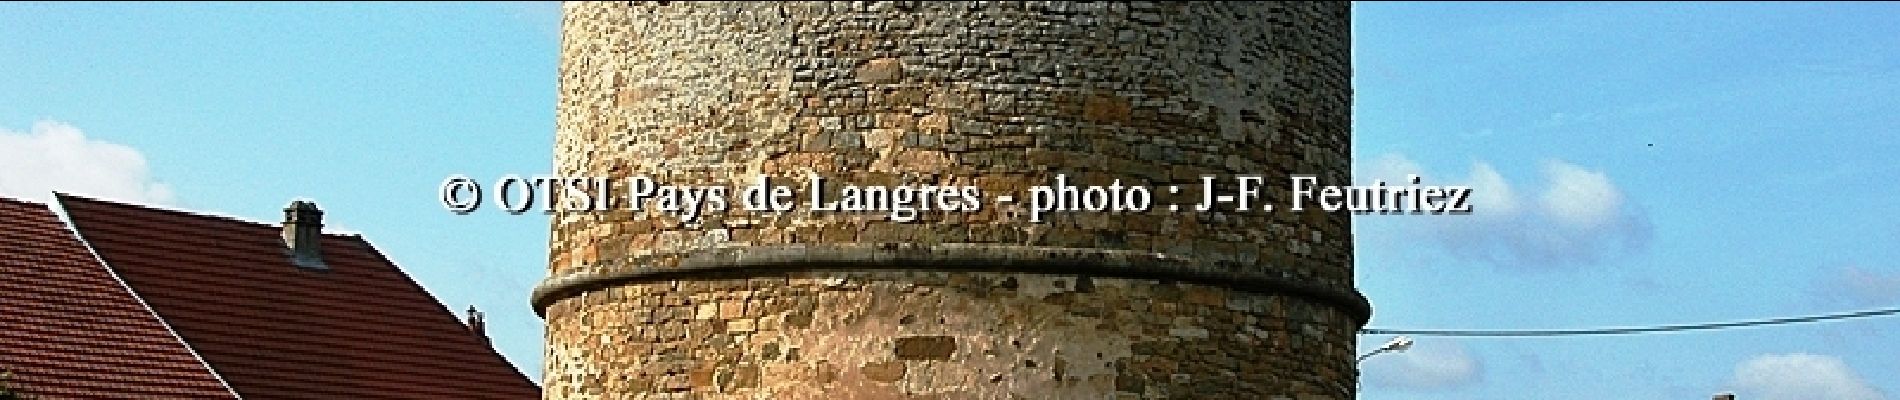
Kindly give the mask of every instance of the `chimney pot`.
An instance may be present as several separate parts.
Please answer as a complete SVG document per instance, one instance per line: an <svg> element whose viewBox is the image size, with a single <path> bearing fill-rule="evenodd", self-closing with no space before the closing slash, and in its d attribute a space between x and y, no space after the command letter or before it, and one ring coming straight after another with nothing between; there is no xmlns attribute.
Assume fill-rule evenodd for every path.
<svg viewBox="0 0 1900 400"><path fill-rule="evenodd" d="M488 338L485 333L485 317L474 305L470 305L467 311L467 318L466 323L467 327L471 332L474 335L484 343L488 343Z"/></svg>
<svg viewBox="0 0 1900 400"><path fill-rule="evenodd" d="M325 269L320 245L322 236L322 212L314 202L299 200L291 202L284 210L285 218L282 227L282 236L291 254L293 263L300 267L316 269Z"/></svg>

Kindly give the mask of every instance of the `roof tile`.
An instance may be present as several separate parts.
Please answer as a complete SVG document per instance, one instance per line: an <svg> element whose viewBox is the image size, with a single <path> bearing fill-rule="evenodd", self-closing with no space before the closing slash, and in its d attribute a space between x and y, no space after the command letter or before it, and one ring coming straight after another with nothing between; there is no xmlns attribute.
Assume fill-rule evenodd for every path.
<svg viewBox="0 0 1900 400"><path fill-rule="evenodd" d="M383 399L539 399L539 389L456 316L360 236L323 234L321 246L327 269L305 269L293 264L277 226L228 218L60 195L59 201L82 239L243 397L263 399L328 398Z"/></svg>
<svg viewBox="0 0 1900 400"><path fill-rule="evenodd" d="M14 373L13 383L21 391L39 398L181 398L206 399L235 398L201 361L122 285L102 266L46 205L0 198L0 368Z"/></svg>

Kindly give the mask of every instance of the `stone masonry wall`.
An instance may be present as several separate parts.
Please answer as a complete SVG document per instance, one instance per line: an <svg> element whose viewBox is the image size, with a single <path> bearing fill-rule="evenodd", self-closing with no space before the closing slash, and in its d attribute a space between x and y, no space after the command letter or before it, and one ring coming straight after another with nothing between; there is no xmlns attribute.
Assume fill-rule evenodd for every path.
<svg viewBox="0 0 1900 400"><path fill-rule="evenodd" d="M720 211L688 224L656 211L556 213L552 227L550 279L535 295L548 323L547 399L690 398L1350 398L1354 392L1353 335L1368 311L1314 292L1354 298L1349 215L1318 212L1057 213L1041 224L1027 222L1020 208L985 204L981 213L933 212L910 224L887 221L882 214ZM1198 187L1201 176L1267 176L1269 203L1287 204L1286 176L1310 173L1327 185L1350 182L1350 7L1344 3L1029 3L849 2L783 3L614 2L566 5L555 155L557 174L653 178L664 184L743 186L761 174L799 189L811 173L841 185L979 185L986 195L1016 194L1066 173L1076 184ZM1304 291L1276 290L1275 282L1308 286ZM762 257L778 263L767 269L745 261ZM866 260L913 260L867 268ZM922 251L936 258L889 258ZM1062 265L1028 272L1016 265Z"/></svg>
<svg viewBox="0 0 1900 400"><path fill-rule="evenodd" d="M1037 399L1172 398L1194 399L1351 398L1354 323L1345 314L1294 298L1238 292L1202 285L1160 284L1150 281L1018 274L917 272L808 274L800 276L619 286L558 303L548 311L549 343L545 393L548 399L678 398L863 399Z"/></svg>

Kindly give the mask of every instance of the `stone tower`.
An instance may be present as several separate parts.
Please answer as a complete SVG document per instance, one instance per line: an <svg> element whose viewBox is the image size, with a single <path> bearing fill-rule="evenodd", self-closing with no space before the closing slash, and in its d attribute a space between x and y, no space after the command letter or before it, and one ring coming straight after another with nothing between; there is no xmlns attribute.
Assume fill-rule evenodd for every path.
<svg viewBox="0 0 1900 400"><path fill-rule="evenodd" d="M545 394L548 399L689 398L847 399L1351 398L1355 395L1354 336L1371 311L1354 287L1349 214L1288 211L1288 175L1311 174L1327 185L1350 182L1350 17L1346 3L784 3L614 2L565 5L555 156L557 174L651 178L660 184L744 187L762 174L801 191L797 210L778 214L739 210L737 189L728 192L732 210L707 212L691 224L660 211L560 212L553 216L550 275L534 292L533 305L547 320ZM979 212L927 212L916 222L893 222L883 213L814 212L804 182L815 174L832 186L922 184L979 186L986 201ZM1076 184L1181 185L1180 197L1158 189L1152 212L1057 213L1031 224L1019 205L993 203L998 194L1025 198L1029 186L1050 185L1057 173ZM1273 210L1189 212L1204 176L1264 175Z"/></svg>

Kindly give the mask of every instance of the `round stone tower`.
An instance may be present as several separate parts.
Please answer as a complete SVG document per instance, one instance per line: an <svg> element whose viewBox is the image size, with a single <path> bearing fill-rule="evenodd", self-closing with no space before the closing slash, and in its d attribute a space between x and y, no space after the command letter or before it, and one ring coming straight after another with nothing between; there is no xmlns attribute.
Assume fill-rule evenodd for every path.
<svg viewBox="0 0 1900 400"><path fill-rule="evenodd" d="M1347 3L845 3L602 2L565 5L555 156L557 174L650 179L659 185L728 187L724 212L711 204L692 222L651 207L610 212L558 212L552 224L550 276L532 295L547 324L545 395L548 399L691 398L984 398L988 399L1149 398L1351 398L1355 395L1354 336L1371 312L1353 286L1351 233L1348 214L1290 210L1288 176L1313 175L1324 185L1350 182L1350 15ZM819 194L835 200L844 186L970 185L983 191L980 211L926 211L914 222L893 222L887 213L814 212L808 187L813 176L826 180ZM1032 223L1021 204L1033 186L1052 185L1060 173L1073 185L1139 185L1156 189L1152 211L1048 213ZM1205 176L1231 191L1235 176L1266 177L1265 197L1250 210L1192 211ZM798 191L797 209L781 213L743 210L740 190L761 175Z"/></svg>

